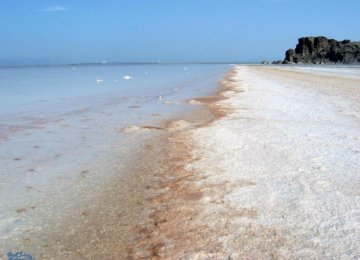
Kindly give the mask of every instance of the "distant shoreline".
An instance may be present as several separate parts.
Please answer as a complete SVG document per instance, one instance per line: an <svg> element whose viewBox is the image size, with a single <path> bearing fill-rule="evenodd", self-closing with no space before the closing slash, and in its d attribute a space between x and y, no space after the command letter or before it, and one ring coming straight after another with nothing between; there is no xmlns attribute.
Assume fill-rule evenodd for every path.
<svg viewBox="0 0 360 260"><path fill-rule="evenodd" d="M157 66L168 65L219 65L223 64L236 65L249 65L270 66L293 67L343 67L341 68L350 67L360 67L360 64L305 64L307 63L301 64L269 64L265 65L258 62L177 62L171 62L167 63L165 62L161 63L153 62L145 63L147 62L110 62L104 63L98 62L100 63L81 63L59 64L33 65L28 65L0 66L0 69L7 69L30 68L40 68L73 67L82 67L105 66L132 66L153 65Z"/></svg>
<svg viewBox="0 0 360 260"><path fill-rule="evenodd" d="M79 67L94 66L102 66L135 65L180 65L182 64L187 65L191 64L192 65L203 65L220 64L218 65L225 64L260 64L257 62L232 62L228 61L230 62L160 62L162 63L156 62L110 62L102 63L104 62L84 63L80 63L58 64L46 64L40 65L42 64L36 65L0 65L0 69L5 68L30 68L35 67L33 68L44 67L64 67L75 66Z"/></svg>

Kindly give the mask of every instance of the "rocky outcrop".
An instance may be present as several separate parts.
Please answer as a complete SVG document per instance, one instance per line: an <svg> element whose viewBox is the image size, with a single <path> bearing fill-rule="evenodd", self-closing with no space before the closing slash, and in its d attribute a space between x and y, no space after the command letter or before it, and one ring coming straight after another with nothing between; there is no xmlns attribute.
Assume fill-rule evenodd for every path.
<svg viewBox="0 0 360 260"><path fill-rule="evenodd" d="M290 63L310 63L317 64L334 63L349 64L360 63L360 42L352 42L349 40L338 41L333 39L329 39L320 35L319 37L307 37L299 38L295 49L290 49L286 51L285 56L283 63L287 64Z"/></svg>

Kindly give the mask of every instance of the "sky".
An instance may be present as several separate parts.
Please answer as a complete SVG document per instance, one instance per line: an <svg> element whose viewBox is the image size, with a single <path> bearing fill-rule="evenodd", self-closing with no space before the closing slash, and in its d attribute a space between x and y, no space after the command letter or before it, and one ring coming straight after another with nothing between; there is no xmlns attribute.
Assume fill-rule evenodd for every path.
<svg viewBox="0 0 360 260"><path fill-rule="evenodd" d="M107 61L130 62L253 62L264 60L282 60L287 49L294 48L299 37L321 35L339 40L348 39L360 41L360 0L191 0L35 0L0 0L0 65L58 64Z"/></svg>

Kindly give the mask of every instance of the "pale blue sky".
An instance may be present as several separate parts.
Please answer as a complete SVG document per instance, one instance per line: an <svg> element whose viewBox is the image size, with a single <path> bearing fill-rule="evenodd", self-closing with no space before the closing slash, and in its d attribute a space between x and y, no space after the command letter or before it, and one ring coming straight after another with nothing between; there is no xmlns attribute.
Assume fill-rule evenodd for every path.
<svg viewBox="0 0 360 260"><path fill-rule="evenodd" d="M77 0L0 0L0 65L59 63L109 61L131 61L148 62L161 60L165 62L210 61L253 61L283 59L285 50L296 45L297 37L322 35L337 39L360 40L360 0L301 0L183 0L89 0L83 1Z"/></svg>

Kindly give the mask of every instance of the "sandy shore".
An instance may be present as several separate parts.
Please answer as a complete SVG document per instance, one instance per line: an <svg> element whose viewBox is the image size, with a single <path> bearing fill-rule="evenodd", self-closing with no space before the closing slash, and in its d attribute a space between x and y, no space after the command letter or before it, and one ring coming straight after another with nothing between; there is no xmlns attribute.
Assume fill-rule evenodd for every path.
<svg viewBox="0 0 360 260"><path fill-rule="evenodd" d="M236 66L223 81L223 89L213 97L191 101L195 105L207 105L214 119L195 124L186 125L170 132L159 153L163 167L147 170L153 175L146 198L146 209L142 213L143 222L137 225L138 238L130 248L130 258L189 259L232 259L351 258L360 256L360 174L360 72L358 68L344 69L301 69L294 67Z"/></svg>

